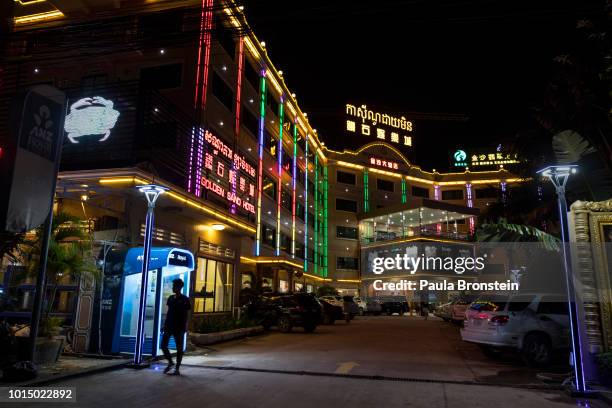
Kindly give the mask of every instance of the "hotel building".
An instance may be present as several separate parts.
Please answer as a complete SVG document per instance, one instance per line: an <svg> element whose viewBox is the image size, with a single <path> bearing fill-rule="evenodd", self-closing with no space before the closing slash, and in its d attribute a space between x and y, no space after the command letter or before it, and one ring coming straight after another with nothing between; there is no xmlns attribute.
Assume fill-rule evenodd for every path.
<svg viewBox="0 0 612 408"><path fill-rule="evenodd" d="M56 199L57 209L82 216L104 258L111 251L142 245L146 203L134 187L153 182L169 188L157 204L153 245L185 248L194 254L197 266L190 280L195 316L229 312L238 307L241 288L268 288L275 291L314 291L322 285L331 285L348 294L365 293L361 283L361 251L375 245L389 245L410 239L467 242L476 226L478 212L492 202L505 199L508 189L521 181L504 169L442 173L425 171L405 158L394 139L372 135L358 151L334 151L324 146L324 135L319 137L283 77L268 56L265 45L252 31L240 7L228 0L139 1L97 0L69 1L15 0L14 33L8 48L11 60L1 75L4 88L0 90L3 106L15 95L34 84L48 84L63 90L67 96L66 139L64 143ZM83 314L81 297L95 298L97 289L66 281L55 313L75 321ZM31 281L23 284L21 307L13 314L28 313ZM4 268L4 285L8 285L11 268ZM6 125L8 112L0 110L0 121Z"/></svg>

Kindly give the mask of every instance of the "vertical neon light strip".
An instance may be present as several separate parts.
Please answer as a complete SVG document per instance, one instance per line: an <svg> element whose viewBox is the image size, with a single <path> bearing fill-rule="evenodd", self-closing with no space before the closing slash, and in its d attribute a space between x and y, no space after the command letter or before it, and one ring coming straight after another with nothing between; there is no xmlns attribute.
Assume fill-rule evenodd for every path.
<svg viewBox="0 0 612 408"><path fill-rule="evenodd" d="M328 276L328 168L326 163L324 166L323 193L323 253L323 276L326 277Z"/></svg>
<svg viewBox="0 0 612 408"><path fill-rule="evenodd" d="M236 151L240 135L240 124L241 102L242 81L244 58L244 37L240 36L238 43L238 56L237 79L236 96L235 119L235 128L234 151ZM237 188L237 177L239 170L236 165L236 161L232 161L232 169L235 175L233 181L230 179L232 193L235 195ZM237 210L236 204L233 201L230 208L230 213L235 214Z"/></svg>
<svg viewBox="0 0 612 408"><path fill-rule="evenodd" d="M305 153L304 157L305 169L305 182L304 186L305 190L304 195L304 207L305 211L304 220L304 271L307 272L308 270L308 212L309 214L308 205L308 175L309 171L308 164L308 137L306 134L305 141Z"/></svg>
<svg viewBox="0 0 612 408"><path fill-rule="evenodd" d="M506 181L503 181L500 183L500 187L502 195L501 200L502 198L502 203L505 205L507 202L507 183Z"/></svg>
<svg viewBox="0 0 612 408"><path fill-rule="evenodd" d="M368 169L364 168L363 172L364 194L364 213L370 212L369 211L369 178Z"/></svg>
<svg viewBox="0 0 612 408"><path fill-rule="evenodd" d="M211 34L213 17L212 12L213 4L213 0L202 0L202 5L199 40L197 58L195 91L194 96L195 118L197 123L201 123L201 113L205 106L208 80L208 71L210 60ZM194 170L194 150L198 149L198 154L204 152L200 144L196 149L196 138L194 134L197 131L194 127L190 148L189 165L187 189L190 192L194 192L194 182L192 174ZM195 177L195 195L200 196L201 190L199 177ZM195 161L201 160L201 157L196 157Z"/></svg>
<svg viewBox="0 0 612 408"><path fill-rule="evenodd" d="M297 138L298 134L297 123L298 122L294 121L293 126L293 150L292 191L292 235L291 254L292 258L295 258L296 227L296 194L297 196L296 187L297 159Z"/></svg>
<svg viewBox="0 0 612 408"><path fill-rule="evenodd" d="M407 203L407 192L406 179L402 177L401 182L401 192L402 196L401 197L401 201L403 204Z"/></svg>
<svg viewBox="0 0 612 408"><path fill-rule="evenodd" d="M314 247L313 246L314 254L314 273L318 275L318 265L319 267L318 257L318 200L318 152L315 151L314 172L315 172L314 193Z"/></svg>
<svg viewBox="0 0 612 408"><path fill-rule="evenodd" d="M437 201L441 200L440 199L440 186L437 184L435 184L434 187L434 199ZM436 225L436 229L437 233L441 233L442 229L442 225L441 223L437 223Z"/></svg>
<svg viewBox="0 0 612 408"><path fill-rule="evenodd" d="M264 139L265 117L266 101L265 103L266 91L266 71L262 69L260 83L260 110L259 133L258 160L258 189L257 206L256 229L256 242L255 255L260 256L261 232L261 215L262 197L263 175L263 161Z"/></svg>
<svg viewBox="0 0 612 408"><path fill-rule="evenodd" d="M472 186L471 182L466 184L466 189L467 201L468 207L472 208L473 206L473 197ZM475 230L475 223L474 218L473 216L469 218L469 225L470 233L473 234Z"/></svg>
<svg viewBox="0 0 612 408"><path fill-rule="evenodd" d="M281 234L281 215L282 193L282 160L284 151L283 146L283 133L284 111L284 98L282 95L279 106L279 136L277 152L277 169L278 173L277 196L277 218L276 241L276 256L280 256Z"/></svg>

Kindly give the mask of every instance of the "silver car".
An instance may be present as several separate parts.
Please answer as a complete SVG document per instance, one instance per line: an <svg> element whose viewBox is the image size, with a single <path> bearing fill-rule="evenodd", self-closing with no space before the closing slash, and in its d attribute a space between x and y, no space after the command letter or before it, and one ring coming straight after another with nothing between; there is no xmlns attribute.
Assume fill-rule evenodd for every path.
<svg viewBox="0 0 612 408"><path fill-rule="evenodd" d="M525 362L530 365L541 367L549 364L554 350L568 349L570 345L569 330L569 322L567 302L563 295L534 293L534 294L501 295L483 296L472 303L466 312L466 318L461 334L463 340L480 345L484 353L490 356L497 356L505 349L512 349L520 352Z"/></svg>

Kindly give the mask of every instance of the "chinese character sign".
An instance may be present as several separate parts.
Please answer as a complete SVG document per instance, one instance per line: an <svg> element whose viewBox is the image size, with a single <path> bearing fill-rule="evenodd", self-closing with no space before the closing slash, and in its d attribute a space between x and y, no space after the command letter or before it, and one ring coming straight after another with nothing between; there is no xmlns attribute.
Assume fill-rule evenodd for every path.
<svg viewBox="0 0 612 408"><path fill-rule="evenodd" d="M201 185L207 190L212 192L241 209L251 214L255 214L255 183L256 171L255 167L248 162L246 158L231 148L220 139L209 131L207 129L204 133L204 140L206 148L203 161L204 171L201 178Z"/></svg>
<svg viewBox="0 0 612 408"><path fill-rule="evenodd" d="M370 157L370 164L375 166L382 167L387 169L396 170L399 168L399 164L396 162L390 161L386 159L383 159L375 157Z"/></svg>
<svg viewBox="0 0 612 408"><path fill-rule="evenodd" d="M366 105L362 105L358 107L350 104L346 104L346 114L347 116L345 128L347 132L359 134L363 136L373 137L378 140L385 141L404 146L412 146L412 138L413 124L404 117L396 117L386 114L382 114L368 109Z"/></svg>

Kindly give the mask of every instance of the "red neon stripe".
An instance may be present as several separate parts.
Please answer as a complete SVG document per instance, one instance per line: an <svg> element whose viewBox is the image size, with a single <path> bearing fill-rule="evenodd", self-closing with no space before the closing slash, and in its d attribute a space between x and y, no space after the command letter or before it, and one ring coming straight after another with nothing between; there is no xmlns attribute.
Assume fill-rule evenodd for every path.
<svg viewBox="0 0 612 408"><path fill-rule="evenodd" d="M237 137L240 133L240 123L241 101L241 92L243 71L244 57L244 37L240 37L239 40L238 63L237 81L236 100L236 112L235 133Z"/></svg>

